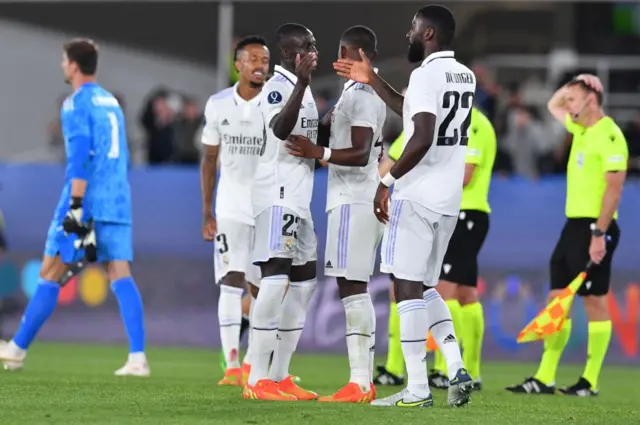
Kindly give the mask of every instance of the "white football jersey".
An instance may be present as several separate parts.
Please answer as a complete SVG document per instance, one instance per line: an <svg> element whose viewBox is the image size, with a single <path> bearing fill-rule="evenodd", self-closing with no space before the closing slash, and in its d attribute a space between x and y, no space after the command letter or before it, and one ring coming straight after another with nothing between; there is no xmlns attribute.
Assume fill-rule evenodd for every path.
<svg viewBox="0 0 640 425"><path fill-rule="evenodd" d="M359 167L334 165L330 163L328 173L328 188L326 210L329 211L340 205L349 204L372 204L379 181L378 162L382 148L382 130L386 116L386 105L369 85L348 81L345 85L341 96L335 106L331 119L331 130L329 148L334 149L345 149L353 147L351 137L351 127L367 127L373 130L373 142L368 160L367 165Z"/></svg>
<svg viewBox="0 0 640 425"><path fill-rule="evenodd" d="M260 107L265 126L266 140L264 152L260 158L256 173L253 194L254 215L256 216L266 209L272 206L281 206L289 208L304 219L311 218L310 207L313 185L314 160L301 158L290 155L285 146L285 141L279 139L274 135L270 125L273 118L281 112L291 95L297 80L296 76L280 66L276 65L274 71L274 75L263 87ZM316 144L318 127L318 111L310 88L307 87L299 110L297 122L291 134L305 136Z"/></svg>
<svg viewBox="0 0 640 425"><path fill-rule="evenodd" d="M259 95L249 101L242 99L237 93L237 84L210 97L205 107L205 123L202 134L202 143L206 145L220 146L219 154L220 158L220 177L217 183L217 189L215 211L216 217L226 218L252 225L254 221L252 198L252 189L255 172L264 144L264 127L259 106L261 96Z"/></svg>
<svg viewBox="0 0 640 425"><path fill-rule="evenodd" d="M404 146L414 134L414 125L413 118L416 114L426 112L436 116L433 142L429 150L422 160L410 171L396 182L393 194L394 199L406 199L417 203L439 214L453 216L459 213L463 188L466 148L476 85L475 75L470 69L456 60L453 51L441 51L429 55L423 62L421 66L412 72L403 105Z"/></svg>

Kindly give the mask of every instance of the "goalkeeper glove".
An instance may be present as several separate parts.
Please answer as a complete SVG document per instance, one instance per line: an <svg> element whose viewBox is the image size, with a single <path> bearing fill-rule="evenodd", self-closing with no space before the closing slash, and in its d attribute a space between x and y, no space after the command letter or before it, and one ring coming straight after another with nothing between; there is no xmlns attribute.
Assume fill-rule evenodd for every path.
<svg viewBox="0 0 640 425"><path fill-rule="evenodd" d="M83 214L82 202L82 198L78 197L72 197L70 203L69 210L65 215L63 219L62 224L65 233L70 234L75 234L80 236L84 236L87 232L88 229L86 227L82 222Z"/></svg>

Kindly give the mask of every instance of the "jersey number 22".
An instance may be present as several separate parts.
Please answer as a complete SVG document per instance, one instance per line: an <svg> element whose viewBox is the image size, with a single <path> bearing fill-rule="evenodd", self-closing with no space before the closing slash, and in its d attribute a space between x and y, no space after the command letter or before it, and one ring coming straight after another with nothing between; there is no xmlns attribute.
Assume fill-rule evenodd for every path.
<svg viewBox="0 0 640 425"><path fill-rule="evenodd" d="M437 146L453 146L459 144L465 147L468 143L468 130L470 126L474 94L473 92L464 92L448 91L444 93L442 101L442 108L449 110L438 129ZM459 109L465 110L459 113ZM452 136L450 130L452 130Z"/></svg>

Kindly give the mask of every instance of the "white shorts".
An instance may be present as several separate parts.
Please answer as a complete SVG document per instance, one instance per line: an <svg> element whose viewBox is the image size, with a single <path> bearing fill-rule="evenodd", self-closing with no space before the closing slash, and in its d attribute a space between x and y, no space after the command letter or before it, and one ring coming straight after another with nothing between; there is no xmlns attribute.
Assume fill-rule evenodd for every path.
<svg viewBox="0 0 640 425"><path fill-rule="evenodd" d="M457 224L457 216L445 216L434 212L419 204L405 200L394 200L391 204L389 223L384 232L381 255L381 272L392 274L399 279L420 282L429 287L433 287L437 285L443 260L451 237Z"/></svg>
<svg viewBox="0 0 640 425"><path fill-rule="evenodd" d="M290 209L282 206L272 206L261 212L255 219L255 242L253 259L254 263L266 262L273 258L282 258L293 259L293 266L300 266L317 259L317 241L312 220L302 218Z"/></svg>
<svg viewBox="0 0 640 425"><path fill-rule="evenodd" d="M214 244L214 271L216 284L221 282L219 281L230 272L240 272L245 274L245 279L256 286L259 286L260 276L260 271L258 267L254 265L252 261L255 231L253 226L233 220L225 219L217 219L217 232Z"/></svg>
<svg viewBox="0 0 640 425"><path fill-rule="evenodd" d="M325 275L335 277L343 277L350 281L367 282L374 271L377 248L383 233L384 225L378 221L373 211L373 206L365 204L353 204L351 205L342 205L333 209L328 212L327 232L325 252Z"/></svg>

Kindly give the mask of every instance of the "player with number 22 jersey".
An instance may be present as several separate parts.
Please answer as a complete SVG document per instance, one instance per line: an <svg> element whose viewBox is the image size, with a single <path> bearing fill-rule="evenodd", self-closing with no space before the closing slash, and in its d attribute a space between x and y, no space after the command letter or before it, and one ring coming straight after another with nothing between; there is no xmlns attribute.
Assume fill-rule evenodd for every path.
<svg viewBox="0 0 640 425"><path fill-rule="evenodd" d="M425 363L427 334L430 330L447 361L450 383L448 399L450 406L460 406L469 402L472 382L464 367L450 313L444 301L435 289L448 243L455 228L461 200L467 141L476 82L474 74L465 66L458 62L450 48L454 38L456 23L450 10L442 6L431 5L422 8L416 13L407 36L409 44L408 58L411 63L422 62L421 66L412 72L406 94L402 96L373 71L365 57L362 61L339 60L334 66L338 74L370 85L393 111L402 115L405 141L401 156L388 173L382 177L374 201L374 212L380 221L389 223L383 238L381 270L393 275L402 339L402 348L407 370L407 387L400 393L372 402L378 406L424 407L433 405ZM397 180L390 212L388 204L390 187Z"/></svg>

